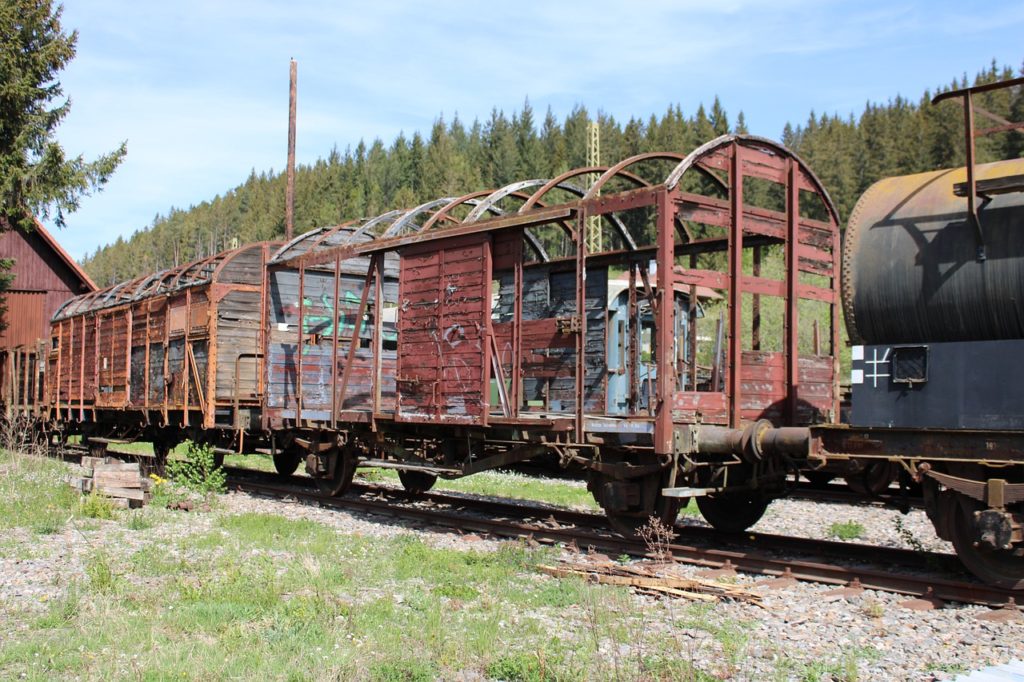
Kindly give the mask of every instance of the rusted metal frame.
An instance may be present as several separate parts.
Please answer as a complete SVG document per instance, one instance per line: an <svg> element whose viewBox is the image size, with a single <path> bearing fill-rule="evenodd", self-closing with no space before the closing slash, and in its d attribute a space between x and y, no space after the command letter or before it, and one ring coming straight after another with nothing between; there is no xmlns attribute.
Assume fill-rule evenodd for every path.
<svg viewBox="0 0 1024 682"><path fill-rule="evenodd" d="M371 380L373 384L373 399L371 413L372 428L376 431L376 419L381 410L382 396L383 364L383 312L384 308L383 281L383 271L384 257L379 260L374 280L374 314L373 345L373 371Z"/></svg>
<svg viewBox="0 0 1024 682"><path fill-rule="evenodd" d="M370 286L377 270L377 261L382 258L382 254L374 254L371 258L363 285L358 312L355 319L353 332L349 342L348 354L340 386L337 391L342 396L340 400L344 401L351 370L355 360L356 352L360 344L360 334L362 322L366 313L369 296ZM334 417L334 412L332 407L332 422Z"/></svg>
<svg viewBox="0 0 1024 682"><path fill-rule="evenodd" d="M787 425L795 423L798 415L799 385L799 319L798 314L799 260L798 255L799 233L799 194L798 167L795 161L790 158L789 162L786 205L788 216L785 251L786 271L785 321L786 375L787 391L785 412Z"/></svg>
<svg viewBox="0 0 1024 682"><path fill-rule="evenodd" d="M149 423L150 389L149 383L150 375L150 342L151 320L151 307L149 302L146 303L145 325L143 383L143 406L145 413L146 422Z"/></svg>
<svg viewBox="0 0 1024 682"><path fill-rule="evenodd" d="M740 145L734 141L732 145L732 151L730 179L730 206L732 217L729 237L730 241L728 262L729 282L729 320L727 378L727 394L729 410L729 427L738 428L742 420L742 298L743 210L743 193L741 153Z"/></svg>
<svg viewBox="0 0 1024 682"><path fill-rule="evenodd" d="M964 117L966 149L967 197L969 218L976 233L977 245L977 256L979 260L985 260L985 248L984 237L977 209L977 193L975 173L975 151L974 114L971 91L969 90L964 93Z"/></svg>
<svg viewBox="0 0 1024 682"><path fill-rule="evenodd" d="M945 100L957 97L961 97L966 93L978 93L1011 87L1019 85L1024 85L1024 77L1019 77L986 84L973 86L963 89L953 90L936 95L931 101L933 105Z"/></svg>
<svg viewBox="0 0 1024 682"><path fill-rule="evenodd" d="M99 362L101 351L101 332L103 317L102 313L97 313L93 319L94 356L93 379L93 391L91 403L92 414L95 419L95 409L98 398L100 394L99 388L100 384L100 362Z"/></svg>
<svg viewBox="0 0 1024 682"><path fill-rule="evenodd" d="M184 385L183 398L183 426L188 427L190 423L190 377L191 365L188 360L191 356L189 332L191 327L191 288L185 289L185 326L183 340L185 351L183 354L183 368L182 373Z"/></svg>
<svg viewBox="0 0 1024 682"><path fill-rule="evenodd" d="M331 247L315 253L307 252L280 262L278 265L296 267L303 264L308 267L328 262L339 256L343 259L364 255L378 251L396 250L403 246L430 241L518 227L540 226L555 222L562 222L576 214L576 207L563 205L549 208L539 208L527 214L515 214L468 224L462 224L436 232L418 233L401 237L395 237L367 242L343 244Z"/></svg>
<svg viewBox="0 0 1024 682"><path fill-rule="evenodd" d="M217 397L216 392L216 378L218 369L219 343L219 300L212 297L210 289L211 285L207 289L207 318L206 322L207 334L206 386L203 393L210 398L203 401L203 427L208 428L214 427Z"/></svg>
<svg viewBox="0 0 1024 682"><path fill-rule="evenodd" d="M518 242L515 252L513 287L514 293L512 347L512 391L511 400L513 417L518 419L523 401L522 396L522 308L523 277L522 245Z"/></svg>
<svg viewBox="0 0 1024 682"><path fill-rule="evenodd" d="M299 302L296 353L296 382L295 427L301 427L301 423L303 380L302 365L304 338L304 307L305 263L299 263L299 285L298 298Z"/></svg>
<svg viewBox="0 0 1024 682"><path fill-rule="evenodd" d="M170 295L164 296L162 331L163 329L163 392L162 409L163 426L170 426L169 417L169 405L171 394L168 384L169 354L170 328Z"/></svg>
<svg viewBox="0 0 1024 682"><path fill-rule="evenodd" d="M650 152L632 156L625 159L610 167L592 184L584 198L584 201L590 200L599 195L601 190L605 184L628 167L642 161L651 160L663 160L682 161L684 157L678 153L656 152Z"/></svg>
<svg viewBox="0 0 1024 682"><path fill-rule="evenodd" d="M654 436L654 450L657 455L673 454L673 432L672 408L676 382L674 306L675 216L676 209L670 192L663 188L659 193L657 202L658 278L656 321L656 365L657 377Z"/></svg>
<svg viewBox="0 0 1024 682"><path fill-rule="evenodd" d="M260 355L256 360L256 382L257 398L266 395L266 383L267 379L265 375L266 363L266 357L265 353L269 336L268 326L269 322L268 306L269 270L266 266L270 253L270 244L264 241L261 251L261 262L265 265L261 266L260 295L260 319L257 334L257 351Z"/></svg>
<svg viewBox="0 0 1024 682"><path fill-rule="evenodd" d="M576 401L575 410L575 427L574 436L577 442L581 443L585 442L585 432L586 352L587 311L586 306L586 243L585 234L587 214L587 208L584 206L578 211L574 239L576 247L576 315L578 319L578 328L575 339L576 355L575 390Z"/></svg>
<svg viewBox="0 0 1024 682"><path fill-rule="evenodd" d="M831 346L829 352L832 357L833 365L833 408L832 421L840 421L840 375L841 371L840 362L840 311L839 291L841 276L841 240L839 227L837 222L833 225L832 236L832 263L833 269L830 287L833 293L833 299L831 303L831 328L830 332Z"/></svg>
<svg viewBox="0 0 1024 682"><path fill-rule="evenodd" d="M332 393L331 412L331 429L337 428L338 392L335 388L337 381L338 342L340 322L339 306L340 292L341 260L339 256L335 261L334 270L333 307L334 315L332 339L331 370Z"/></svg>
<svg viewBox="0 0 1024 682"><path fill-rule="evenodd" d="M445 318L445 297L444 293L445 287L444 281L446 261L446 249L442 248L435 250L438 256L438 271L436 295L437 304L437 333L440 334L442 330L447 329ZM440 393L444 377L444 368L439 341L437 347L437 355L435 363L435 380L432 386L431 406L436 420L441 421Z"/></svg>
<svg viewBox="0 0 1024 682"><path fill-rule="evenodd" d="M73 389L72 375L75 371L74 362L75 353L74 336L74 326L75 318L73 317L69 320L71 327L71 333L69 343L69 348L70 356L69 360L68 385L68 408L69 420L72 418L73 410L72 404L74 400ZM79 390L79 408L80 412L79 419L82 419L81 413L82 407L82 397L81 393L84 380L84 354L85 350L84 341L84 331L85 317L83 314L80 318L82 322L82 339L80 343L81 350L78 354L79 356L79 379L80 383Z"/></svg>
<svg viewBox="0 0 1024 682"><path fill-rule="evenodd" d="M440 231L393 238L376 242L351 246L353 255L361 255L377 251L392 250L412 244L439 239L446 239L513 228L537 226L564 221L572 218L578 213L578 209L570 204L548 208L539 208L525 214L515 214L468 224L462 224Z"/></svg>
<svg viewBox="0 0 1024 682"><path fill-rule="evenodd" d="M639 403L639 377L640 351L638 341L640 337L639 308L637 294L637 274L638 266L637 262L630 262L628 298L628 315L624 338L621 343L628 343L627 366L629 393L629 415L637 414Z"/></svg>
<svg viewBox="0 0 1024 682"><path fill-rule="evenodd" d="M697 287L694 283L689 286L688 317L688 361L690 382L689 386L684 386L683 390L697 391L697 344L698 340L697 325L699 305L698 304ZM690 254L688 263L691 270L695 269L697 265L697 258L696 254Z"/></svg>
<svg viewBox="0 0 1024 682"><path fill-rule="evenodd" d="M809 427L811 432L811 454L842 459L853 457L904 458L914 461L968 461L979 464L1003 465L1009 463L1024 463L1024 439L1019 431L948 429L950 430L877 427L851 427L839 424L821 424Z"/></svg>
<svg viewBox="0 0 1024 682"><path fill-rule="evenodd" d="M463 465L463 474L468 475L527 460L550 451L545 445L531 444L525 444L518 447L512 448L502 453L469 463Z"/></svg>
<svg viewBox="0 0 1024 682"><path fill-rule="evenodd" d="M124 402L125 406L129 405L131 401L131 359L133 332L134 315L131 306L127 306L125 310L127 318L127 322L125 360L125 395Z"/></svg>
<svg viewBox="0 0 1024 682"><path fill-rule="evenodd" d="M593 199L581 200L581 205L586 207L589 215L602 215L654 205L657 201L658 194L665 187L659 184L658 186L646 187L605 195L601 195Z"/></svg>
<svg viewBox="0 0 1024 682"><path fill-rule="evenodd" d="M523 213L540 204L540 199L555 188L560 187L569 180L575 177L586 176L598 173L603 173L608 170L608 166L588 166L567 171L549 180L541 188L534 192L518 212ZM627 180L640 187L645 187L650 185L648 181L624 170L618 173L618 177ZM580 196L585 196L585 191Z"/></svg>
<svg viewBox="0 0 1024 682"><path fill-rule="evenodd" d="M493 325L491 317L491 296L484 295L481 302L481 316L484 321L485 334L490 341L483 347L483 360L481 370L481 424L486 427L490 414L490 375L494 364L498 362L494 338ZM483 241L482 247L484 259L483 286L483 291L489 291L493 281L493 238L488 238ZM507 395L505 395L504 378L499 364L493 380L499 383L498 390L499 395L503 398L503 414L508 417Z"/></svg>

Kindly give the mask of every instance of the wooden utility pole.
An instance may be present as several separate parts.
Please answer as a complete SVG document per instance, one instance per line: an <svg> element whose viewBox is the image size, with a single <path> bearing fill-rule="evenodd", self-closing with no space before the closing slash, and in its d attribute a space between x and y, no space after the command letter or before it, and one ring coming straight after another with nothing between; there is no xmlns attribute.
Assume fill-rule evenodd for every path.
<svg viewBox="0 0 1024 682"><path fill-rule="evenodd" d="M294 224L294 198L295 164L296 117L297 81L297 63L293 58L290 62L290 88L289 111L288 146L285 219L285 241L291 240L293 236Z"/></svg>

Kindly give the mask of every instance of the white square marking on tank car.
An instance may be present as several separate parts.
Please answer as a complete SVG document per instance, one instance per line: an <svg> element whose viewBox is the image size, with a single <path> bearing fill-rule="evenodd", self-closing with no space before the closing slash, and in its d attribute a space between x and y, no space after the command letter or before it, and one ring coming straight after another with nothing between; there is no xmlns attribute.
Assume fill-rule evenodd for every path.
<svg viewBox="0 0 1024 682"><path fill-rule="evenodd" d="M855 345L851 347L851 361L859 361L864 359L864 345Z"/></svg>
<svg viewBox="0 0 1024 682"><path fill-rule="evenodd" d="M864 373L862 369L852 369L851 372L851 384L862 384L864 377Z"/></svg>

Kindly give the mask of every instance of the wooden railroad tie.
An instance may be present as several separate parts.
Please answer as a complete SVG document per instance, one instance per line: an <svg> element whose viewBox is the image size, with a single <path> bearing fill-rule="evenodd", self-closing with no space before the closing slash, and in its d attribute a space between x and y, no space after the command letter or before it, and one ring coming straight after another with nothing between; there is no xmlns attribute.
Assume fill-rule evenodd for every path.
<svg viewBox="0 0 1024 682"><path fill-rule="evenodd" d="M95 493L108 497L113 505L122 508L138 508L149 502L152 496L150 491L152 483L142 472L139 463L125 463L109 457L82 457L83 476L70 479L70 486L83 494Z"/></svg>

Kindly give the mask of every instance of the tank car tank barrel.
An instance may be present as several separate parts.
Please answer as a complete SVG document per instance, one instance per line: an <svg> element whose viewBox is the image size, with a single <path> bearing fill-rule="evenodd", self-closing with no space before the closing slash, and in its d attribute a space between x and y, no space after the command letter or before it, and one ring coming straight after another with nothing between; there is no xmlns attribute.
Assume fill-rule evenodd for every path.
<svg viewBox="0 0 1024 682"><path fill-rule="evenodd" d="M1024 193L1006 183L1021 185L1024 174L1024 158L978 165L974 168L979 193L989 192L978 210L987 257L986 261L976 259L978 236L972 224L967 200L966 169L958 168L883 179L868 189L853 209L845 235L842 284L843 305L851 340L856 343L901 343L1011 339L1024 338L1024 232Z"/></svg>

